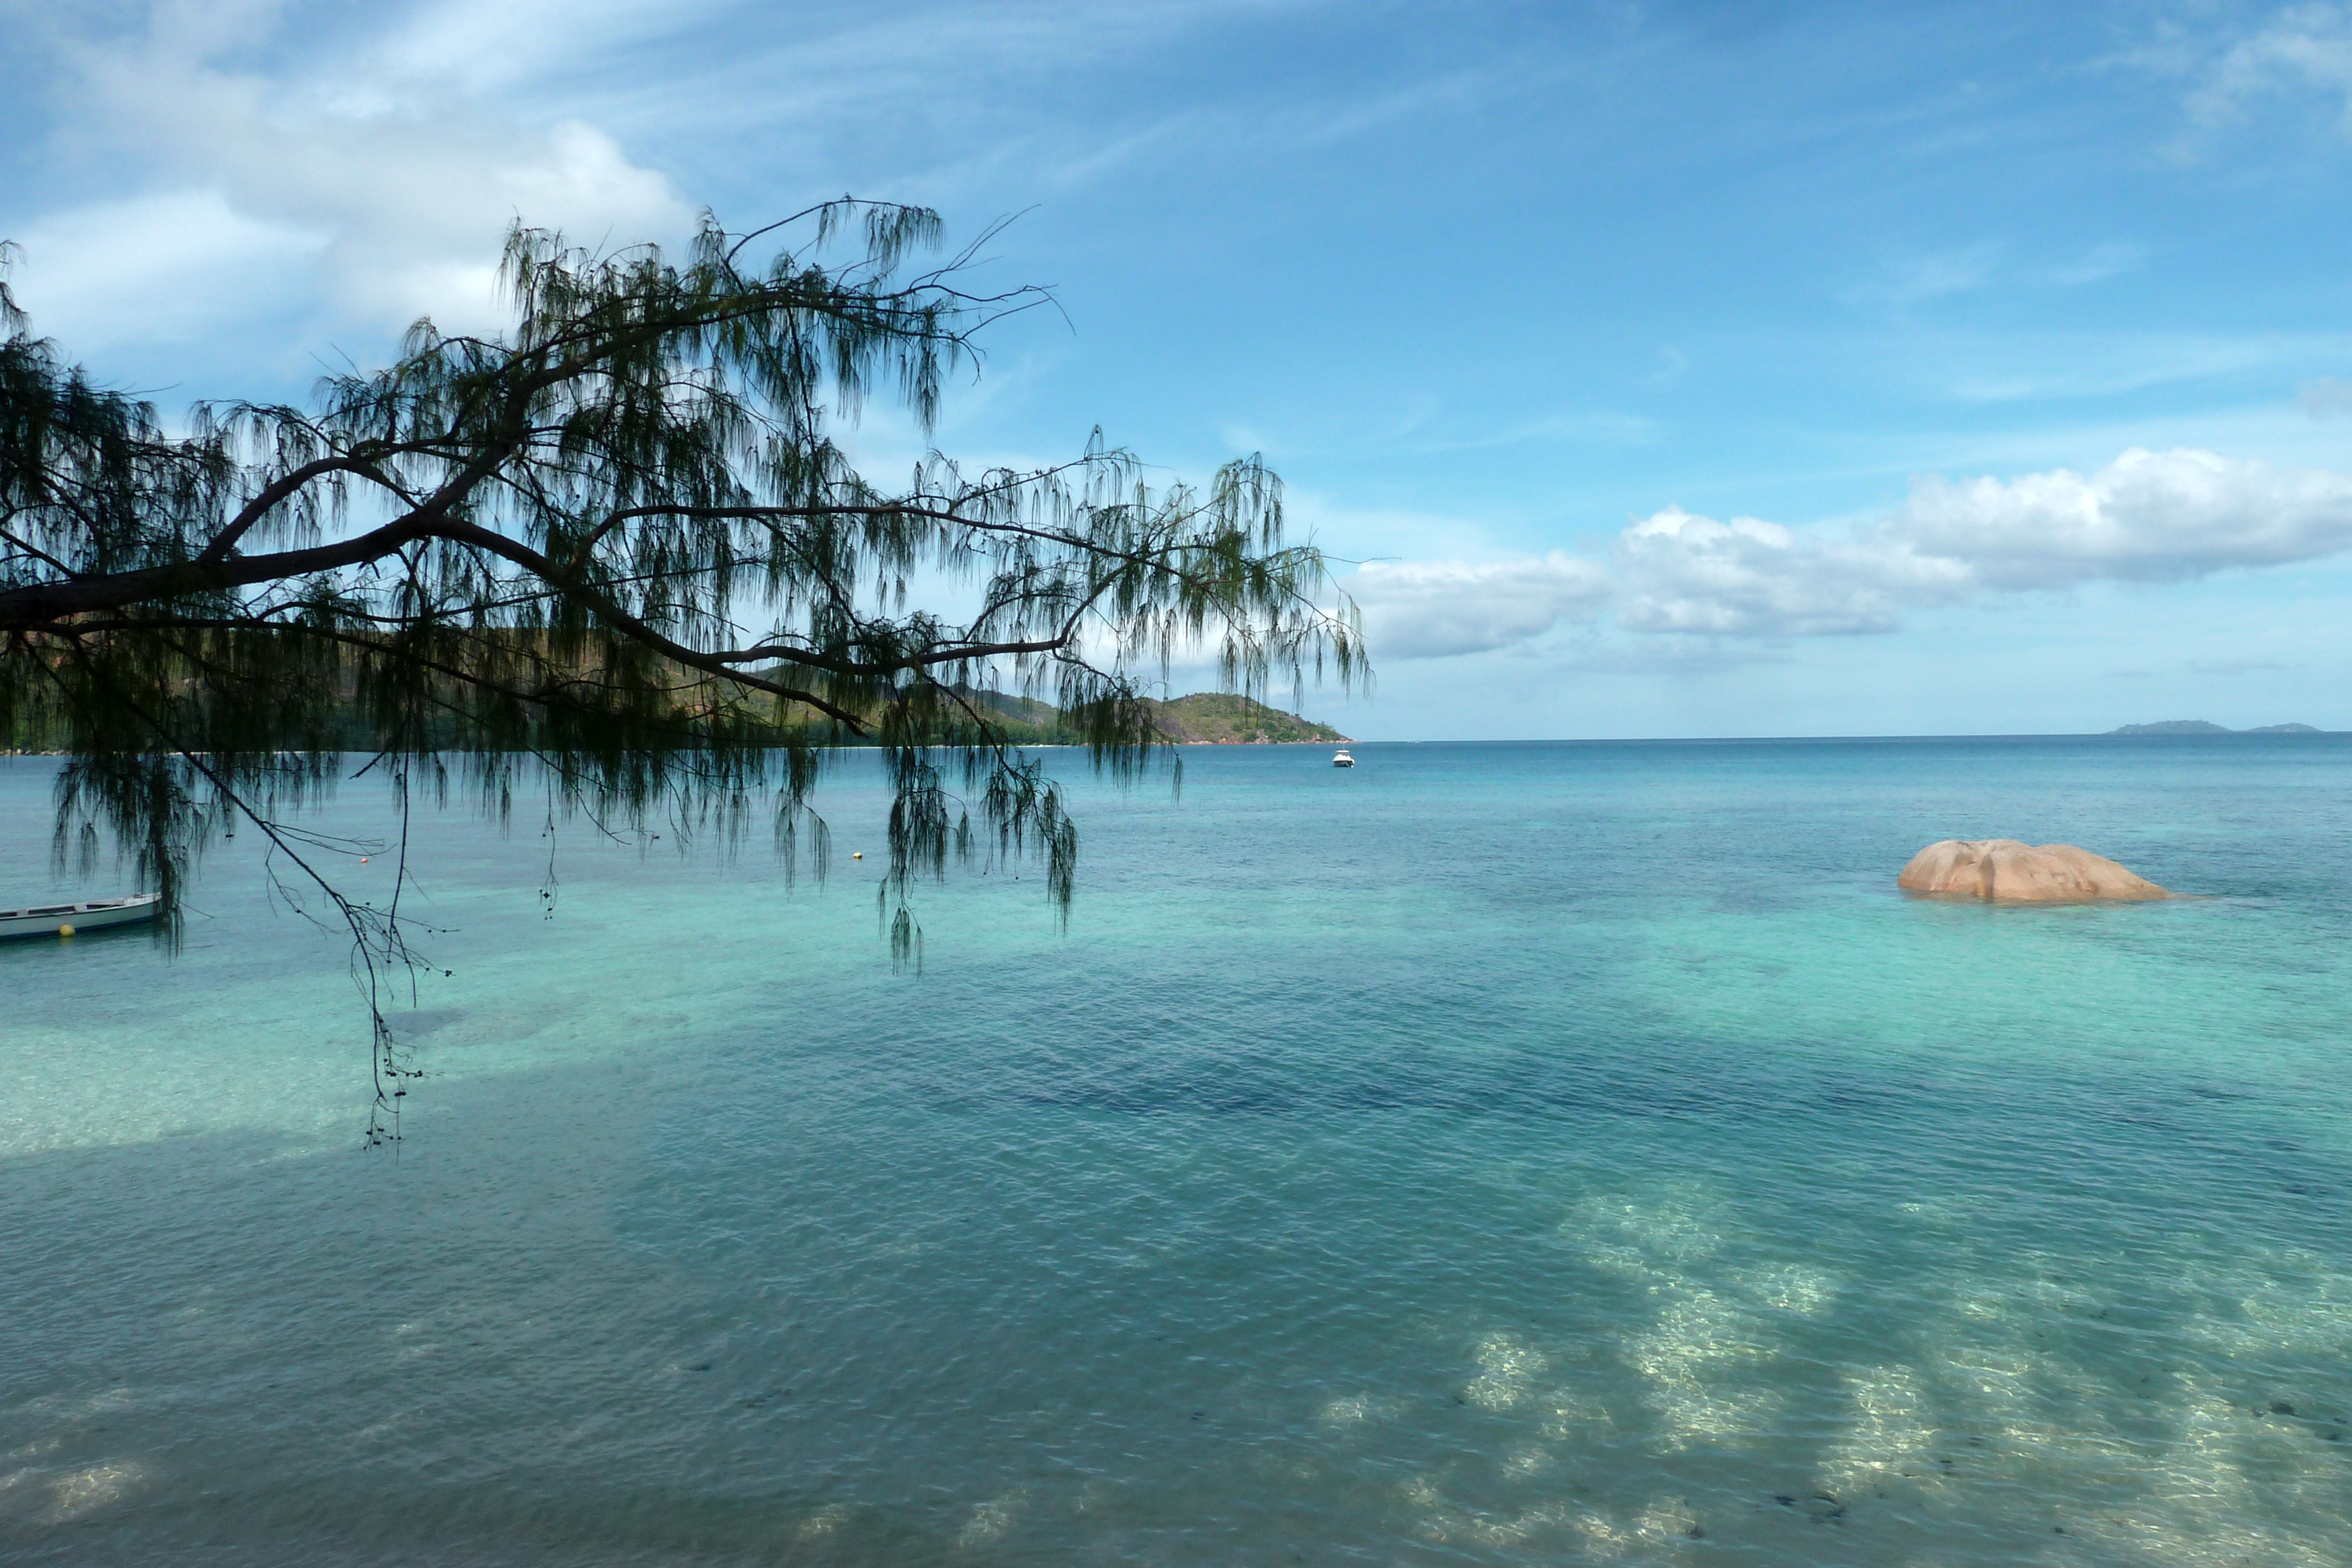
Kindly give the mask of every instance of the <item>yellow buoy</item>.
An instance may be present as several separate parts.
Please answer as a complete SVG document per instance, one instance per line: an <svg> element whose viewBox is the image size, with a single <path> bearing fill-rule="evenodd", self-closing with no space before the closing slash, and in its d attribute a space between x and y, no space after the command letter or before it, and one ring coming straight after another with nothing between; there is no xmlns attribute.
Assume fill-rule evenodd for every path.
<svg viewBox="0 0 2352 1568"><path fill-rule="evenodd" d="M70 923L60 925L58 929L58 934L62 937L69 937L75 935L75 928Z"/></svg>
<svg viewBox="0 0 2352 1568"><path fill-rule="evenodd" d="M853 852L853 860L863 860L862 852Z"/></svg>

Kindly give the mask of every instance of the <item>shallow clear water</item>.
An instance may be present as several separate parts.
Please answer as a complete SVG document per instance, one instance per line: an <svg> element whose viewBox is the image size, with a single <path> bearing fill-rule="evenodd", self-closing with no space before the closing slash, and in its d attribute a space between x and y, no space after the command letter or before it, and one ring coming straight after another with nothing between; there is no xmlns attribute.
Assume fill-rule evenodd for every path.
<svg viewBox="0 0 2352 1568"><path fill-rule="evenodd" d="M439 961L404 1026L425 1068L398 1155L360 1152L365 1036L339 942L268 906L249 835L211 862L177 960L132 934L0 946L0 1558L143 1563L2343 1563L2352 1547L2352 744L2287 739L1359 747L1352 773L1306 747L1192 750L1181 797L1082 786L1083 884L1068 936L1055 935L1036 878L966 877L924 894L925 973L893 977L872 912L879 799L854 764L827 796L844 855L832 883L783 895L773 865L559 838L556 913L540 912L548 843L452 818L425 824L417 852ZM2115 908L2000 909L1905 898L1892 873L1929 839L1997 834L2083 842L2200 900ZM0 889L46 894L47 764L0 761ZM378 798L347 788L334 820L380 829Z"/></svg>

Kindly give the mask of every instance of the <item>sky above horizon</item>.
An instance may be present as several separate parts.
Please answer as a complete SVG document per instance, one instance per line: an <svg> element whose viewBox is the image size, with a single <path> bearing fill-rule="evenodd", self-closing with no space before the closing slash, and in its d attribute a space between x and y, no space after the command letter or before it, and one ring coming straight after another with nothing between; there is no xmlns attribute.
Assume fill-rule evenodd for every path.
<svg viewBox="0 0 2352 1568"><path fill-rule="evenodd" d="M1292 525L1331 551L1365 613L1378 679L1369 697L1309 690L1306 711L1367 738L2081 732L2172 717L2352 729L2352 5L1343 5L1270 0L927 5L453 4L0 4L0 235L22 246L10 280L37 329L105 381L175 407L200 397L299 400L330 364L381 362L412 319L495 328L498 241L515 216L593 242L678 241L706 206L742 229L842 192L936 206L958 244L1009 215L979 276L1050 285L1061 306L992 328L980 377L952 389L933 438L968 465L1066 458L1097 428L1175 478L1258 451L1286 479ZM877 407L852 438L877 472L904 471L922 434Z"/></svg>

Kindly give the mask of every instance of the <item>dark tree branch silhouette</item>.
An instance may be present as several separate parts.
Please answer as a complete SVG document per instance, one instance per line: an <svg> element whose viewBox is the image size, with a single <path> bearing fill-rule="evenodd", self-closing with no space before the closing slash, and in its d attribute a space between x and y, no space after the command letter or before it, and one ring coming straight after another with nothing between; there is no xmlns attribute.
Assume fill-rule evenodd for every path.
<svg viewBox="0 0 2352 1568"><path fill-rule="evenodd" d="M934 213L843 199L739 236L707 218L682 263L650 246L594 255L518 224L503 255L516 322L503 336L446 335L420 320L388 369L322 380L313 407L204 402L171 434L150 404L96 385L32 332L0 274L0 734L45 737L69 754L58 789L57 855L91 864L111 841L173 909L203 847L248 819L349 928L375 1019L379 1109L394 1108L401 1070L380 1006L383 977L414 962L394 894L382 909L340 894L292 821L358 755L390 776L404 818L415 787L446 805L454 782L501 817L535 762L556 810L635 830L654 817L739 839L755 810L772 815L784 868L826 869L826 831L810 799L834 747L878 746L894 791L883 897L894 962L916 953L909 885L973 851L1042 858L1052 907L1066 915L1076 861L1076 826L1041 759L1011 745L982 692L1053 700L1099 768L1128 779L1163 752L1145 692L1179 654L1207 649L1229 686L1364 674L1356 620L1315 548L1284 543L1280 483L1255 458L1227 465L1205 487L1150 484L1135 456L1095 443L1066 465L969 476L934 450L898 488L856 472L829 432L887 392L930 429L943 385L989 322L1049 302L1041 289L967 290L971 249L923 272L905 264L940 240Z"/></svg>

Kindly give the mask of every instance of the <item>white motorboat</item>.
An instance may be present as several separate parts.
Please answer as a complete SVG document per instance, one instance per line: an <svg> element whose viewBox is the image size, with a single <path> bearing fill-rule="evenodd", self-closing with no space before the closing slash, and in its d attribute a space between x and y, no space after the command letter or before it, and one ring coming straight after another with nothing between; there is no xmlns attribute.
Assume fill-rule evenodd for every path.
<svg viewBox="0 0 2352 1568"><path fill-rule="evenodd" d="M66 935L104 927L153 920L160 904L159 894L142 894L118 899L91 901L0 911L0 938Z"/></svg>
<svg viewBox="0 0 2352 1568"><path fill-rule="evenodd" d="M1345 747L1337 751L1332 760L1332 765L1336 768L1351 768L1356 765L1349 752Z"/></svg>

